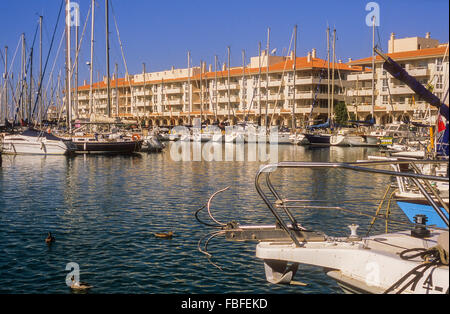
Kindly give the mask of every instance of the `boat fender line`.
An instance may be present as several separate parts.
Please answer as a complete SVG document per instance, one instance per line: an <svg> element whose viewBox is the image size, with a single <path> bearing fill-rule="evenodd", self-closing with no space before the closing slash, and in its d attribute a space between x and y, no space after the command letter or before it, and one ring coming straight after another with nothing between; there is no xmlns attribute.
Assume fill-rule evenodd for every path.
<svg viewBox="0 0 450 314"><path fill-rule="evenodd" d="M201 253L206 255L208 259L208 262L220 270L223 271L223 268L218 265L212 261L213 256L207 251L210 240L219 235L221 235L225 234L225 231L220 231L216 232L210 233L203 237L198 241L198 249ZM201 245L202 241L207 237L209 237L205 242L204 246L204 250L201 249Z"/></svg>
<svg viewBox="0 0 450 314"><path fill-rule="evenodd" d="M216 195L229 189L230 185L225 188L217 191L211 195L207 202L203 206L196 210L194 215L198 222L207 226L215 228L220 230L209 233L201 238L200 239L197 245L199 252L207 256L209 262L214 266L223 272L223 268L218 265L212 261L213 256L208 251L208 244L214 237L225 234L225 229L229 227L230 224L236 224L235 222L231 222L227 224L221 222L214 218L211 212L210 206L213 199ZM198 215L203 208L207 208L209 217L213 220L215 224L208 223L201 220ZM203 240L208 238L204 244L204 249L201 248Z"/></svg>
<svg viewBox="0 0 450 314"><path fill-rule="evenodd" d="M401 259L408 260L413 259L417 257L421 257L424 261L420 264L416 266L403 276L384 292L385 295L399 288L399 290L395 293L400 294L410 286L414 290L419 281L423 276L428 269L432 267L436 267L442 265L448 265L449 261L448 254L439 244L429 249L419 248L408 249L403 251L399 254ZM402 287L400 286L413 275L413 278ZM407 254L413 252L419 252L415 254L407 255Z"/></svg>
<svg viewBox="0 0 450 314"><path fill-rule="evenodd" d="M229 189L230 185L225 188L217 191L213 194L211 196L208 200L206 204L205 204L195 212L195 218L201 223L207 226L217 228L222 228L227 226L228 224L223 223L214 218L211 212L210 206L211 204L212 199L218 194L223 192ZM216 223L214 224L210 224L202 221L198 216L199 212L205 208L206 206L207 208L209 217Z"/></svg>

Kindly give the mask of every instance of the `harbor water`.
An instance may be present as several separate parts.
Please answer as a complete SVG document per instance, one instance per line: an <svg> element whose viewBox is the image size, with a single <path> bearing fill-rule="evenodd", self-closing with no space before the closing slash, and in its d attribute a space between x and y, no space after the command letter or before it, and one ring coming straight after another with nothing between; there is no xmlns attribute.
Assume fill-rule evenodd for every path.
<svg viewBox="0 0 450 314"><path fill-rule="evenodd" d="M213 230L195 220L195 212L206 203L211 194L230 185L230 189L218 195L212 202L211 212L219 222L237 221L241 224L274 224L274 218L256 192L254 184L255 174L264 162L254 161L174 161L168 149L159 154L140 153L128 156L4 156L0 174L0 293L72 293L65 281L70 269L65 268L70 262L79 265L80 279L94 286L89 293L174 294L244 293L249 294L274 293L310 293L319 294L342 293L337 284L326 276L319 267L300 266L295 279L308 284L304 286L274 285L266 281L263 262L255 257L255 242L241 243L227 241L222 237L214 238L207 246L214 265L198 249L199 240ZM390 178L340 170L280 170L272 175L274 184L289 198L327 201L328 206L338 206L374 214ZM292 210L295 216L303 226L334 236L347 236L350 232L348 225L355 223L360 225L359 234L365 234L371 218L333 210L304 209ZM357 161L379 153L377 148L284 146L278 148L278 161ZM406 219L394 203L391 215L393 219ZM156 238L153 233L173 231L172 239ZM44 241L49 230L57 241L48 246ZM385 224L380 221L374 227L375 232L384 233ZM204 209L199 215L202 221L211 222ZM394 231L405 227L400 225L392 225L388 231ZM357 200L346 204L345 199Z"/></svg>

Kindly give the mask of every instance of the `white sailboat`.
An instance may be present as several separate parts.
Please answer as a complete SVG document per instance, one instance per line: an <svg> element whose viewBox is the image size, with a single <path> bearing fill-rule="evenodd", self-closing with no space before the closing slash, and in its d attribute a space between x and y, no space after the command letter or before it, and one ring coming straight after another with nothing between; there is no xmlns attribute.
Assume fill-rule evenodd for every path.
<svg viewBox="0 0 450 314"><path fill-rule="evenodd" d="M375 136L362 134L354 130L345 128L346 129L341 129L330 137L330 145L337 146L379 146L379 139Z"/></svg>

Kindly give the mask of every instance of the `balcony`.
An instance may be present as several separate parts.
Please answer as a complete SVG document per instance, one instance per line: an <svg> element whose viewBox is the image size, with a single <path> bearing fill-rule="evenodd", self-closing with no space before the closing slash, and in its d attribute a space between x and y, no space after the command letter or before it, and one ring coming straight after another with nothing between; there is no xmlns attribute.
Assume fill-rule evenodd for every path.
<svg viewBox="0 0 450 314"><path fill-rule="evenodd" d="M274 93L270 93L269 96L269 100L275 101L278 100L284 100L285 98L284 94L280 93L281 94Z"/></svg>
<svg viewBox="0 0 450 314"><path fill-rule="evenodd" d="M181 105L182 103L182 99L169 99L171 100L166 100L165 103L167 105Z"/></svg>
<svg viewBox="0 0 450 314"><path fill-rule="evenodd" d="M226 82L222 84L218 84L217 89L217 90L221 91L228 90L228 86L227 82ZM240 85L237 83L230 83L230 90L235 89L240 89Z"/></svg>
<svg viewBox="0 0 450 314"><path fill-rule="evenodd" d="M229 98L226 96L222 97L219 97L217 102L226 103L229 101L233 103L238 103L240 102L240 98L237 96L230 96Z"/></svg>
<svg viewBox="0 0 450 314"><path fill-rule="evenodd" d="M150 90L144 91L146 92L142 91L135 90L133 94L135 95L133 96L148 96L153 95L153 92Z"/></svg>
<svg viewBox="0 0 450 314"><path fill-rule="evenodd" d="M412 76L428 76L429 74L429 72L427 68L425 67L420 67L416 68L411 68L407 70L408 74Z"/></svg>
<svg viewBox="0 0 450 314"><path fill-rule="evenodd" d="M180 87L174 87L172 88L165 88L164 91L166 94L178 94L183 93L183 89Z"/></svg>
<svg viewBox="0 0 450 314"><path fill-rule="evenodd" d="M281 85L282 81L281 79L276 79L278 80L271 79L273 80L269 80L269 87L275 87L273 86L277 87Z"/></svg>
<svg viewBox="0 0 450 314"><path fill-rule="evenodd" d="M351 97L356 96L371 96L372 94L372 88L364 88L360 89L357 89L349 90L347 94L347 96Z"/></svg>
<svg viewBox="0 0 450 314"><path fill-rule="evenodd" d="M296 99L313 99L314 97L314 93L311 91L297 91L296 94Z"/></svg>
<svg viewBox="0 0 450 314"><path fill-rule="evenodd" d="M363 73L359 74L351 74L347 76L347 80L350 81L357 81L372 80L372 73Z"/></svg>
<svg viewBox="0 0 450 314"><path fill-rule="evenodd" d="M390 93L393 94L414 94L414 93L408 86L404 85L398 85L390 87Z"/></svg>
<svg viewBox="0 0 450 314"><path fill-rule="evenodd" d="M146 102L142 101L136 101L135 104L135 106L140 107L148 107L152 104L148 101Z"/></svg>
<svg viewBox="0 0 450 314"><path fill-rule="evenodd" d="M78 100L89 100L89 95L78 95Z"/></svg>

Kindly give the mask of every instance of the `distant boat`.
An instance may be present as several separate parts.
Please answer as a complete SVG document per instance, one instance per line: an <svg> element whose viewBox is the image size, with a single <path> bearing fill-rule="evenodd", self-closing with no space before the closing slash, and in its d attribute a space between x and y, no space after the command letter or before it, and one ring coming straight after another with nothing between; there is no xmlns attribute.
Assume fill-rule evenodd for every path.
<svg viewBox="0 0 450 314"><path fill-rule="evenodd" d="M331 134L323 133L304 133L304 135L311 145L312 144L318 144L329 145L330 143Z"/></svg>
<svg viewBox="0 0 450 314"><path fill-rule="evenodd" d="M20 133L3 135L2 146L2 150L4 154L20 154L43 155L64 155L69 154L75 151L76 147L71 141L60 138L46 132L30 128Z"/></svg>
<svg viewBox="0 0 450 314"><path fill-rule="evenodd" d="M300 134L292 134L290 137L291 142L295 145L308 145L309 143L308 139L306 137L303 133L298 133Z"/></svg>
<svg viewBox="0 0 450 314"><path fill-rule="evenodd" d="M269 141L270 143L287 144L292 144L291 138L291 133L289 129L284 128L280 128L277 133L270 133L269 137Z"/></svg>
<svg viewBox="0 0 450 314"><path fill-rule="evenodd" d="M161 143L155 135L149 135L144 137L143 138L143 143L141 147L141 151L146 152L160 152L165 148L165 144Z"/></svg>
<svg viewBox="0 0 450 314"><path fill-rule="evenodd" d="M143 142L140 138L132 139L110 139L106 138L102 135L85 135L81 136L73 136L72 140L76 147L75 153L90 154L129 154L141 151L141 149Z"/></svg>
<svg viewBox="0 0 450 314"><path fill-rule="evenodd" d="M225 132L225 142L228 143L242 143L246 142L246 134L245 127L241 125L237 125L231 129L227 129Z"/></svg>
<svg viewBox="0 0 450 314"><path fill-rule="evenodd" d="M330 145L337 146L379 146L379 141L378 137L364 134L348 129L341 129L330 137Z"/></svg>
<svg viewBox="0 0 450 314"><path fill-rule="evenodd" d="M197 129L199 128L194 128L193 131L191 139L195 142L207 142L211 141L213 137L213 133L207 128Z"/></svg>

